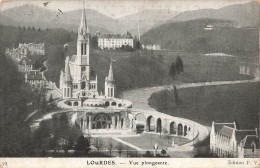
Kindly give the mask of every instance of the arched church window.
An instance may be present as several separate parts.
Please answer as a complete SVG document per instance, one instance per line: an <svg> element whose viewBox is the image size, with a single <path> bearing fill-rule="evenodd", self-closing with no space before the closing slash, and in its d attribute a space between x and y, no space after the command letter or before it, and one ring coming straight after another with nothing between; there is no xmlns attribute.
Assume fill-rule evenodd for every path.
<svg viewBox="0 0 260 168"><path fill-rule="evenodd" d="M87 44L85 43L84 42L85 52L85 56L86 54L87 50L86 52L87 48Z"/></svg>
<svg viewBox="0 0 260 168"><path fill-rule="evenodd" d="M84 80L81 84L81 89L85 89L86 85L86 82Z"/></svg>
<svg viewBox="0 0 260 168"><path fill-rule="evenodd" d="M111 88L111 97L115 96L113 94L113 88Z"/></svg>
<svg viewBox="0 0 260 168"><path fill-rule="evenodd" d="M111 104L112 106L116 106L116 102L112 102Z"/></svg>
<svg viewBox="0 0 260 168"><path fill-rule="evenodd" d="M105 104L106 107L108 107L110 103L108 102L110 101L106 101Z"/></svg>
<svg viewBox="0 0 260 168"><path fill-rule="evenodd" d="M81 55L83 55L83 43L81 43Z"/></svg>

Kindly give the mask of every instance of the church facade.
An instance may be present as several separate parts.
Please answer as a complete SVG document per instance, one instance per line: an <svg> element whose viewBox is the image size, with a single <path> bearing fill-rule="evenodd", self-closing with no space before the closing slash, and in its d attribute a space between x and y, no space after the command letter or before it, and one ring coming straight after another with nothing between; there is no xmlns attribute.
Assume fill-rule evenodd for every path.
<svg viewBox="0 0 260 168"><path fill-rule="evenodd" d="M88 132L92 133L98 130L103 130L107 131L107 129L117 131L130 129L130 120L129 116L131 112L132 103L126 100L117 98L115 96L115 82L113 74L113 70L112 61L110 63L108 74L105 79L105 86L103 94L98 92L98 83L97 76L92 70L90 59L90 35L89 30L86 19L85 10L83 8L82 16L78 32L77 47L77 51L76 55L67 56L65 62L65 67L64 71L61 71L60 78L60 91L62 92L63 100L58 103L58 106L62 108L70 109L75 112L75 124L84 132L88 131Z"/></svg>
<svg viewBox="0 0 260 168"><path fill-rule="evenodd" d="M115 86L114 82L113 73L112 62L111 62L109 71L108 75L105 80L105 95L99 95L98 90L97 91L98 85L97 76L90 72L91 67L89 59L90 55L89 56L90 42L89 40L90 36L89 30L86 19L85 10L83 10L82 15L80 26L78 30L77 49L77 54L66 58L65 63L65 72L61 71L60 78L60 88L62 91L64 99L75 98L97 98L101 96L110 97L114 97L115 93Z"/></svg>

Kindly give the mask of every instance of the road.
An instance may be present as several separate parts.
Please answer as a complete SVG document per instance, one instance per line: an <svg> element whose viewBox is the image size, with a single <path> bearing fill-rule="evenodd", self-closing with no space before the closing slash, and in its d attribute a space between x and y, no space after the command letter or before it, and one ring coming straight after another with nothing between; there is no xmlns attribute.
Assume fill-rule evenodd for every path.
<svg viewBox="0 0 260 168"><path fill-rule="evenodd" d="M151 87L146 88L142 88L124 91L121 96L121 98L131 101L133 103L133 107L135 108L149 110L155 111L155 109L151 108L148 104L148 100L150 97L152 93L160 91L166 89L173 89L173 86L171 85L167 85L163 86ZM229 81L220 81L208 82L190 83L176 84L177 89L182 88L188 88L204 86L208 86L227 85L237 84L244 83L260 82L259 78L254 78L256 79L249 80Z"/></svg>

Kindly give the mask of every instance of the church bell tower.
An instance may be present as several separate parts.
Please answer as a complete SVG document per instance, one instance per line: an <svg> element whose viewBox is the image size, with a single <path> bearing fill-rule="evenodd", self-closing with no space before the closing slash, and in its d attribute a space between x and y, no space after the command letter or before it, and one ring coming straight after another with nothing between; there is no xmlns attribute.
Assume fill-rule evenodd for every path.
<svg viewBox="0 0 260 168"><path fill-rule="evenodd" d="M87 23L85 11L85 8L83 7L82 15L80 25L78 31L77 48L77 64L81 66L81 81L84 77L87 80L89 80L89 73L90 75L89 66L89 29Z"/></svg>

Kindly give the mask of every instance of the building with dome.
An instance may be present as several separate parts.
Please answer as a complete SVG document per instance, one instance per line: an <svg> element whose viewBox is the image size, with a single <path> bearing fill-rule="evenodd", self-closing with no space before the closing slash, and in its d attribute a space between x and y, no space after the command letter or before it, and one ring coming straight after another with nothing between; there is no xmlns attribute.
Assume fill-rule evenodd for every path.
<svg viewBox="0 0 260 168"><path fill-rule="evenodd" d="M129 101L117 98L115 98L115 80L113 74L113 66L111 60L108 74L105 79L105 88L103 93L98 91L98 83L97 76L91 69L90 54L89 49L90 51L90 35L89 30L86 19L85 9L83 9L80 25L78 31L77 47L77 51L76 55L67 56L65 62L65 67L64 71L61 71L60 78L60 90L62 94L63 100L57 104L60 108L70 109L76 112L75 118L75 122L77 125L83 132L87 130L91 132L98 129L111 129L115 130L130 129L130 121L129 116L131 112L132 103Z"/></svg>

